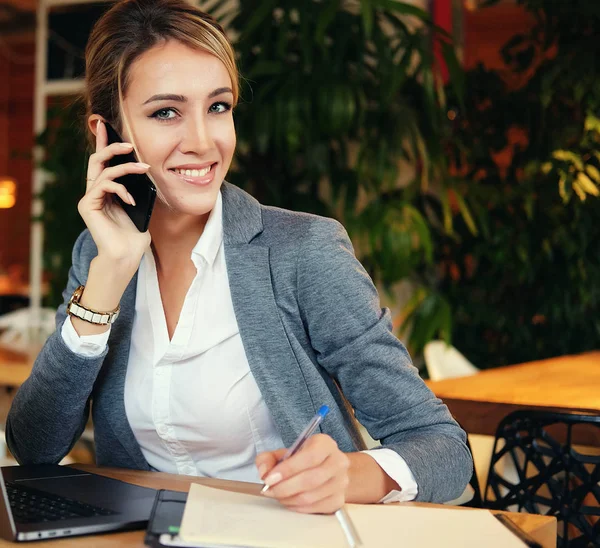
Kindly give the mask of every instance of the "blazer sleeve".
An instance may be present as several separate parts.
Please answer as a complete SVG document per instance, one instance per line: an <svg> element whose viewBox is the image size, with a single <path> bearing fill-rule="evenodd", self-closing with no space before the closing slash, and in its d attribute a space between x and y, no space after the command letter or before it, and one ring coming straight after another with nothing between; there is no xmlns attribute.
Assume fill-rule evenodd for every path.
<svg viewBox="0 0 600 548"><path fill-rule="evenodd" d="M336 221L321 218L313 221L299 251L297 269L298 300L304 324L320 365L338 382L345 396L354 409L357 418L374 439L381 440L382 446L394 450L405 460L417 481L419 501L443 502L459 497L468 483L472 473L472 457L466 445L466 435L452 417L446 406L427 388L413 365L406 349L393 333L389 310L381 309L377 291L369 276L356 257L345 229Z"/></svg>
<svg viewBox="0 0 600 548"><path fill-rule="evenodd" d="M66 318L66 306L74 290L87 279L88 262L82 260L82 249L87 240L92 238L85 230L76 241L73 252L73 262L69 274L68 284L63 293L63 301L56 314L56 330L48 339L37 357L30 375L17 392L8 415L6 427L6 441L11 452L20 464L56 464L69 452L84 430L89 414L91 392L107 351L94 358L86 358L71 351L62 339L61 328Z"/></svg>

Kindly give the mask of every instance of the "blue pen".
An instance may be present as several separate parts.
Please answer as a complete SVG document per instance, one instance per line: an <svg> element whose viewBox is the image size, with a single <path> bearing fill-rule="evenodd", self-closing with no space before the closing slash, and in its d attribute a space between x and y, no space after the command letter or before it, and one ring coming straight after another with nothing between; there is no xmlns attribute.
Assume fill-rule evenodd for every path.
<svg viewBox="0 0 600 548"><path fill-rule="evenodd" d="M301 448L308 438L312 435L329 411L328 405L324 405L319 408L316 414L310 422L287 451L279 462L281 462L291 457ZM345 510L342 508L334 513L343 530L349 547L356 548L362 546L361 540L355 527ZM266 492L270 486L266 483L261 492L261 494Z"/></svg>
<svg viewBox="0 0 600 548"><path fill-rule="evenodd" d="M324 405L319 408L316 414L310 422L287 451L279 462L281 462L291 457L301 448L308 438L312 435L329 411L328 405ZM261 494L266 492L270 486L266 484L261 491Z"/></svg>

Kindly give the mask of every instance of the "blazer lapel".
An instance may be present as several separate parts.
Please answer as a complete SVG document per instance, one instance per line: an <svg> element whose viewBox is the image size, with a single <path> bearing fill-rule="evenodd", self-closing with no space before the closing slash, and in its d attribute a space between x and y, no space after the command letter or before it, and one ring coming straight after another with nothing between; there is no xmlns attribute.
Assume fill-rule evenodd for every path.
<svg viewBox="0 0 600 548"><path fill-rule="evenodd" d="M268 248L242 244L226 248L226 261L232 300L245 352L252 372L279 432L286 446L291 445L299 433L315 414L315 408L312 404L309 391L284 329L275 300L271 281Z"/></svg>
<svg viewBox="0 0 600 548"><path fill-rule="evenodd" d="M262 232L262 215L259 203L243 191L225 183L223 190L223 227L226 263L233 305L246 355L252 372L284 443L289 446L314 415L316 409L311 400L311 396L298 362L287 337L274 296L269 258L269 248L250 241Z"/></svg>
<svg viewBox="0 0 600 548"><path fill-rule="evenodd" d="M138 469L149 470L150 468L135 437L127 418L124 399L124 390L135 308L137 279L137 272L127 288L121 300L121 314L117 321L121 326L113 326L109 341L110 349L105 361L109 365L103 373L102 383L103 387L102 393L107 396L102 402L102 413L109 424L114 434L135 464Z"/></svg>

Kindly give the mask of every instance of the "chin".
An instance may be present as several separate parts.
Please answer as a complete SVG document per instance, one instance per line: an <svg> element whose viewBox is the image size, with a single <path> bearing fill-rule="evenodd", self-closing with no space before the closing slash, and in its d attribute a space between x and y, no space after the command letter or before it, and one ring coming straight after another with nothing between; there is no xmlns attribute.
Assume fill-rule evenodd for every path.
<svg viewBox="0 0 600 548"><path fill-rule="evenodd" d="M167 204L163 204L170 210L186 215L197 216L201 216L211 212L216 202L220 186L213 188L211 192L195 193L188 193L174 197L166 196Z"/></svg>

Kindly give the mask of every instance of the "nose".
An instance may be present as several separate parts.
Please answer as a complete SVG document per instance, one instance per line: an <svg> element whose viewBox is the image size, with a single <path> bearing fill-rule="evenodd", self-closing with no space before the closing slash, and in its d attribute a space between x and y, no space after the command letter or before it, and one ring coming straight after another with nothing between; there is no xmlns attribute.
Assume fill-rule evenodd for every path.
<svg viewBox="0 0 600 548"><path fill-rule="evenodd" d="M181 137L180 146L181 152L188 154L192 153L201 156L212 149L214 144L210 131L209 125L204 117L188 118L187 122L182 126L183 132Z"/></svg>

